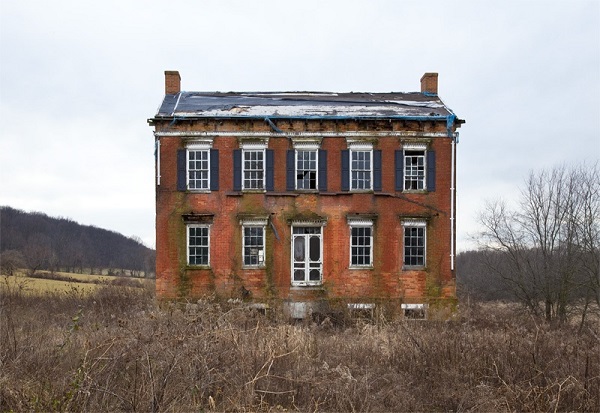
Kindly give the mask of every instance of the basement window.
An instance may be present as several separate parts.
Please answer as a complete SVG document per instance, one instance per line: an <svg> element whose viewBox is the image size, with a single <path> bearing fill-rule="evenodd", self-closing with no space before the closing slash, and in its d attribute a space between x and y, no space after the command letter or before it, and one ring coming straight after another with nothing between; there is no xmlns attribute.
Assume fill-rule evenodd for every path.
<svg viewBox="0 0 600 413"><path fill-rule="evenodd" d="M403 311L403 315L405 319L414 320L423 320L427 319L427 304L402 304L401 307Z"/></svg>

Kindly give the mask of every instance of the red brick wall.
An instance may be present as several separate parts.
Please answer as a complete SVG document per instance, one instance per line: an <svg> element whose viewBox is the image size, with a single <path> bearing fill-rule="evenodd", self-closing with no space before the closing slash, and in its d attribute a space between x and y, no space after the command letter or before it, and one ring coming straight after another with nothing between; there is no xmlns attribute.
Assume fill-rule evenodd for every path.
<svg viewBox="0 0 600 413"><path fill-rule="evenodd" d="M395 192L395 178L394 151L401 148L400 138L388 136L378 138L375 148L382 150L382 192L358 194L341 193L341 151L347 148L344 130L405 130L445 132L445 122L440 124L411 122L360 124L356 123L280 122L279 127L285 130L336 130L340 136L323 138L321 148L328 151L328 194L304 194L297 196L286 192L286 151L293 148L290 139L283 137L270 137L268 147L275 151L275 192L262 194L241 194L233 191L233 150L240 148L237 137L218 136L214 138L212 147L219 150L220 166L220 190L205 194L177 192L176 153L185 146L181 137L160 137L161 182L156 191L157 269L157 296L166 298L180 296L197 297L212 294L228 297L248 296L257 300L272 298L293 299L324 298L341 298L353 301L393 298L408 302L425 302L454 297L454 275L450 268L450 205L451 141L448 137L430 138L430 148L436 151L436 192L414 194ZM291 287L290 226L288 220L295 215L312 212L328 219L323 231L323 288ZM279 236L277 240L272 229L267 225L266 268L248 270L241 267L241 230L238 217L240 213L268 214ZM186 233L182 215L190 212L214 214L211 230L211 269L195 269L186 266ZM375 214L373 259L373 269L349 269L349 253L350 231L345 215L358 213ZM400 218L402 216L428 215L427 236L427 267L423 270L402 271L403 231ZM220 124L201 122L170 127L170 131L200 130L253 131L270 131L263 123L225 121ZM158 124L157 131L167 126Z"/></svg>

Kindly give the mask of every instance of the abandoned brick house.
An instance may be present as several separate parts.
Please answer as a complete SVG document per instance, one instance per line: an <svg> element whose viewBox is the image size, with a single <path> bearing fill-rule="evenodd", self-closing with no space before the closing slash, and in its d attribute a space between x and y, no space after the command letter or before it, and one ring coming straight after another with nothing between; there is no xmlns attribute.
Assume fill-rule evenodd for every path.
<svg viewBox="0 0 600 413"><path fill-rule="evenodd" d="M406 313L426 314L426 309L455 302L455 173L457 129L463 122L437 97L438 73L426 73L421 80L421 92L394 93L258 92L254 93L182 92L179 72L165 71L165 98L149 124L155 128L156 152L156 289L158 298L198 298L211 295L241 299L259 305L283 304L281 308L301 317L332 302L351 308L371 308L384 302Z"/></svg>

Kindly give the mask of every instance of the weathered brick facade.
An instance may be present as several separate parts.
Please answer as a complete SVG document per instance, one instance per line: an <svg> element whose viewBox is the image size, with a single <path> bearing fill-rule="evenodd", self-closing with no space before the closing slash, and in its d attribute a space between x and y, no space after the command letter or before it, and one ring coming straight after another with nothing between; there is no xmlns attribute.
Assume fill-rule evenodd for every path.
<svg viewBox="0 0 600 413"><path fill-rule="evenodd" d="M260 94L259 99L267 98L271 107L256 109L260 104L239 105L247 95L215 94L184 95L179 89L179 72L165 72L166 96L159 113L148 121L154 126L157 143L156 208L156 289L159 298L198 298L211 295L263 303L285 302L390 303L394 306L407 303L431 305L453 303L455 298L454 247L454 189L456 128L462 123L437 97L437 74L426 74L422 80L422 92L412 94L398 104L417 108L418 114L364 112L361 106L388 104L384 96L374 103L361 103L361 97L338 101L319 94ZM303 150L303 144L317 154L319 160L318 185L306 190L292 188L295 181L301 179L294 154ZM239 159L243 148L256 148L265 153L262 166L264 187L256 189L240 188L240 178L248 186L251 164ZM190 155L184 154L196 145L211 159L201 169L211 177L203 189L190 189ZM362 168L346 158L353 145L367 157L365 187L353 191L355 168ZM427 163L416 175L428 188L407 189L408 157L413 155ZM417 265L407 265L405 228L413 222L424 228L415 232L415 245L422 239L426 244L413 249ZM281 108L289 103L294 104L305 98L309 105L319 104L325 115L296 111L289 115ZM263 242L257 249L245 248L244 223L258 226ZM192 249L207 262L191 263L188 256L194 243L207 239L209 249ZM208 228L209 236L192 240L186 229L195 225ZM352 223L366 226L368 236L353 238ZM357 113L340 115L338 109L349 104L358 106ZM219 108L216 113L212 106L193 107L194 99L205 99ZM293 235L295 226L299 231L320 232L316 235ZM361 243L357 249L351 251L351 242ZM414 95L421 95L424 101L414 102ZM430 106L442 113L429 114ZM316 178L316 169L306 174ZM232 97L237 99L233 105L227 100Z"/></svg>

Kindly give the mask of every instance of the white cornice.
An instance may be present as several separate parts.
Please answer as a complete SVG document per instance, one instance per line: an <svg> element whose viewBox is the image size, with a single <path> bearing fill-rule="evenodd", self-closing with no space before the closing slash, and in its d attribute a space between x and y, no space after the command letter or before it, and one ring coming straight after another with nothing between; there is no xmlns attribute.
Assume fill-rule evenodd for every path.
<svg viewBox="0 0 600 413"><path fill-rule="evenodd" d="M155 137L179 137L183 138L196 139L200 137L206 138L217 137L236 137L259 138L273 138L282 137L286 138L317 137L363 138L376 137L400 137L423 138L444 138L449 136L446 132L421 132L399 131L376 131L368 132L358 131L336 132L284 132L280 133L276 132L229 132L225 131L213 132L189 131L154 131Z"/></svg>

